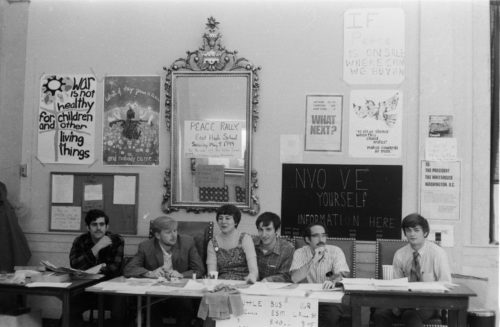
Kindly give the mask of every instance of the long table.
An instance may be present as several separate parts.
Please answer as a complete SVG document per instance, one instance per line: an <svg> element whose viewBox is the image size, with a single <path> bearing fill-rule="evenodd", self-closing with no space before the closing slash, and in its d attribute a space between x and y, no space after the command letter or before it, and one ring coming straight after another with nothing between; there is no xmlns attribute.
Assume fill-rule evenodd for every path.
<svg viewBox="0 0 500 327"><path fill-rule="evenodd" d="M362 326L361 317L361 309L363 306L372 307L383 307L390 308L399 307L418 308L448 309L448 327L466 327L466 320L469 297L477 295L466 286L460 285L446 292L398 291L376 290L355 290L347 291L340 302L351 306L352 314L352 327L358 327ZM142 327L142 311L143 307L142 302L144 297L146 300L146 326L149 326L150 320L150 314L149 309L152 297L186 297L201 298L205 292L199 291L185 290L181 288L174 291L152 291L152 290L136 292L125 288L121 290L117 289L113 290L107 290L100 286L103 284L98 284L86 289L86 291L97 293L99 301L99 327L104 327L104 320L103 299L105 294L132 296L137 296L137 326ZM332 301L327 297L323 298L317 297L319 303L339 303L340 301ZM119 282L125 284L126 279L122 277L107 282ZM290 296L297 296L291 288L290 290Z"/></svg>
<svg viewBox="0 0 500 327"><path fill-rule="evenodd" d="M465 285L459 285L446 292L426 292L404 291L363 290L348 291L344 292L350 297L349 303L352 311L352 327L357 327L361 326L361 307L404 308L446 309L448 309L448 327L466 327L467 312L469 297L477 295Z"/></svg>
<svg viewBox="0 0 500 327"><path fill-rule="evenodd" d="M30 295L53 296L59 298L62 302L62 327L71 327L70 316L71 298L76 295L83 293L86 288L94 284L99 283L99 280L87 279L89 280L75 280L67 287L62 288L60 287L28 287L24 285L8 283L0 283L0 293L6 293L22 295Z"/></svg>

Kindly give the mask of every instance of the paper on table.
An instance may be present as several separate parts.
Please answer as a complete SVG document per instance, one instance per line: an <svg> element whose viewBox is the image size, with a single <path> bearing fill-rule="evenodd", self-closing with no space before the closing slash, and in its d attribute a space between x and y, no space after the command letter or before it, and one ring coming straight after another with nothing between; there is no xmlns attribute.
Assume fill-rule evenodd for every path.
<svg viewBox="0 0 500 327"><path fill-rule="evenodd" d="M100 271L102 267L102 264L99 264L86 270L85 271L86 273L93 274L98 274Z"/></svg>
<svg viewBox="0 0 500 327"><path fill-rule="evenodd" d="M335 303L341 303L342 301L342 297L344 296L344 292L338 291L334 292L311 292L308 297L309 298L321 300L327 300L328 302Z"/></svg>
<svg viewBox="0 0 500 327"><path fill-rule="evenodd" d="M72 284L71 283L67 283L49 282L34 282L24 285L27 287L48 287L61 288L65 288Z"/></svg>
<svg viewBox="0 0 500 327"><path fill-rule="evenodd" d="M409 290L419 292L417 291L428 292L444 292L448 291L448 289L443 283L437 282L411 282L413 283L409 283Z"/></svg>

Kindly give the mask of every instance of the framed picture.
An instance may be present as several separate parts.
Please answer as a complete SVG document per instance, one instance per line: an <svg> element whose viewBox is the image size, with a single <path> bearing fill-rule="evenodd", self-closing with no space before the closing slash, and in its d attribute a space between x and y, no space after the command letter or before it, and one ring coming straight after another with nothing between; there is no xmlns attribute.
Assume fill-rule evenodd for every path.
<svg viewBox="0 0 500 327"><path fill-rule="evenodd" d="M306 116L305 139L305 151L333 151L340 152L342 147L342 112L343 98L339 95L306 95Z"/></svg>

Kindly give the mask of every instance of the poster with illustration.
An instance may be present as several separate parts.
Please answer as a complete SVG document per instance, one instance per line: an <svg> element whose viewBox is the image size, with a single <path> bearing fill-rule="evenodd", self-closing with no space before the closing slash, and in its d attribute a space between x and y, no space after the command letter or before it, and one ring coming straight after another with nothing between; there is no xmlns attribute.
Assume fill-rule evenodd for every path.
<svg viewBox="0 0 500 327"><path fill-rule="evenodd" d="M160 76L107 76L104 80L104 103L103 126L103 165L159 165L159 125L160 91Z"/></svg>
<svg viewBox="0 0 500 327"><path fill-rule="evenodd" d="M41 87L39 108L37 125L38 139L37 158L43 163L86 164L92 164L95 160L94 147L95 129L96 79L93 75L47 74L41 77Z"/></svg>
<svg viewBox="0 0 500 327"><path fill-rule="evenodd" d="M402 120L403 94L398 90L355 90L351 92L350 101L349 155L353 157L396 158L401 156Z"/></svg>

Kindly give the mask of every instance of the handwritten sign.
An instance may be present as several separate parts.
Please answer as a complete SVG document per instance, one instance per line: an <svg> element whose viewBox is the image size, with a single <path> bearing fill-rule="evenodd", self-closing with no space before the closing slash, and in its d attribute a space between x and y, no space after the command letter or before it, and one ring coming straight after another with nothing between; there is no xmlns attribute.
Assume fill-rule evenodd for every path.
<svg viewBox="0 0 500 327"><path fill-rule="evenodd" d="M53 230L80 230L81 220L81 206L51 206L51 213L50 228Z"/></svg>
<svg viewBox="0 0 500 327"><path fill-rule="evenodd" d="M42 163L90 164L95 161L94 154L95 120L96 111L95 107L96 101L96 78L91 75L43 75L41 81L40 104L38 118L38 158Z"/></svg>
<svg viewBox="0 0 500 327"><path fill-rule="evenodd" d="M224 157L239 158L243 158L242 149L242 121L218 121L202 120L200 121L186 120L184 126L184 149L185 157L190 158Z"/></svg>
<svg viewBox="0 0 500 327"><path fill-rule="evenodd" d="M283 164L282 179L282 234L289 236L301 236L305 227L314 222L320 222L327 228L327 232L330 237L351 237L360 240L373 240L380 238L399 239L401 234L402 182L402 166L394 165L336 165L314 164Z"/></svg>
<svg viewBox="0 0 500 327"><path fill-rule="evenodd" d="M399 84L405 79L405 20L404 11L399 8L388 8L366 9L348 9L344 15L344 63L343 72L344 80L350 84Z"/></svg>
<svg viewBox="0 0 500 327"><path fill-rule="evenodd" d="M241 294L244 310L244 314L238 317L233 316L227 320L220 320L216 321L216 327L250 327L257 326L280 327L318 327L318 300L299 297L277 297L246 295Z"/></svg>
<svg viewBox="0 0 500 327"><path fill-rule="evenodd" d="M326 95L308 95L306 98L306 139L305 150L341 151L341 132L342 116L342 96Z"/></svg>
<svg viewBox="0 0 500 327"><path fill-rule="evenodd" d="M460 214L460 161L422 161L421 182L420 211L423 216L430 219L451 220L459 220Z"/></svg>

